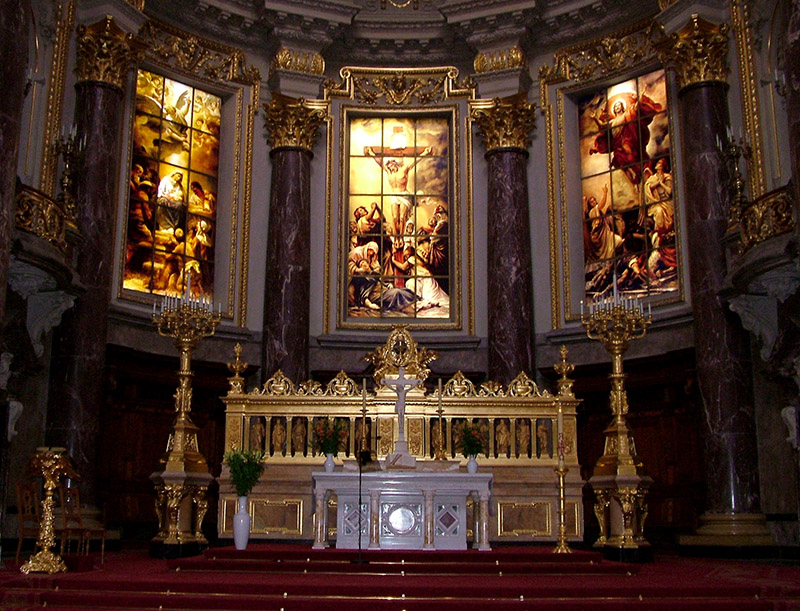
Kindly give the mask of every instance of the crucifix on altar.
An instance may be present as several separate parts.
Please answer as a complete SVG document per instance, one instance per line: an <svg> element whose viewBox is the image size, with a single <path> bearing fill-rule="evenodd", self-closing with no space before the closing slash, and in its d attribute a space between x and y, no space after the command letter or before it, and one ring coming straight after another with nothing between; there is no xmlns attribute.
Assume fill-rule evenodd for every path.
<svg viewBox="0 0 800 611"><path fill-rule="evenodd" d="M405 399L407 393L412 389L417 387L420 383L419 379L405 377L405 367L399 366L397 378L384 378L381 383L398 394L394 409L398 416L398 437L395 443L394 452L388 455L385 462L386 468L416 468L416 458L410 455L404 433Z"/></svg>

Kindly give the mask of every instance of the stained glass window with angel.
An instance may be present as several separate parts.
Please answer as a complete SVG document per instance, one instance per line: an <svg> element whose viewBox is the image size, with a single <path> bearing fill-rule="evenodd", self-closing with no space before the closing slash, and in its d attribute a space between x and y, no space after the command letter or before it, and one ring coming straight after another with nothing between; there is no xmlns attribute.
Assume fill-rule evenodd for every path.
<svg viewBox="0 0 800 611"><path fill-rule="evenodd" d="M123 288L153 294L183 294L190 284L192 296L214 296L214 249L216 226L221 101L219 97L146 70L139 70L137 76L136 103L133 127L133 147L129 177L128 213Z"/></svg>

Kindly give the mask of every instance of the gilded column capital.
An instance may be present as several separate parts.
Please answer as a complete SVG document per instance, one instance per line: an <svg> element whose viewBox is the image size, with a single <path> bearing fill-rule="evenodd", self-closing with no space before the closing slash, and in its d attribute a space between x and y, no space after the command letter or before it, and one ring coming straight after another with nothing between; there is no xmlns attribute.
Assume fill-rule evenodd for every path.
<svg viewBox="0 0 800 611"><path fill-rule="evenodd" d="M265 126L269 133L268 142L273 149L286 146L303 148L312 151L317 137L319 127L328 117L328 101L297 99L275 93L269 103L264 105L265 115Z"/></svg>
<svg viewBox="0 0 800 611"><path fill-rule="evenodd" d="M77 64L76 71L78 82L89 81L103 82L123 89L128 70L134 65L137 59L137 53L134 47L132 34L127 33L116 24L112 16L107 15L104 19L92 25L86 26L82 24L77 27Z"/></svg>
<svg viewBox="0 0 800 611"><path fill-rule="evenodd" d="M665 67L676 72L680 88L699 83L713 81L727 82L726 78L728 71L727 59L729 26L725 24L714 24L694 14L687 25L681 29L655 43L658 55Z"/></svg>
<svg viewBox="0 0 800 611"><path fill-rule="evenodd" d="M527 149L530 143L529 135L535 127L535 104L527 102L527 94L523 92L513 96L488 100L478 100L470 103L470 117L475 122L482 137L487 151L510 147Z"/></svg>

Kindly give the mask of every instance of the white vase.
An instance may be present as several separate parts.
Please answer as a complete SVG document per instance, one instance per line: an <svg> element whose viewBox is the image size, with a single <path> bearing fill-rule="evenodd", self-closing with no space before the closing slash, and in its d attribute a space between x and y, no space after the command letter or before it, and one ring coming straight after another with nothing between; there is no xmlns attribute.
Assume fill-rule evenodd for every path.
<svg viewBox="0 0 800 611"><path fill-rule="evenodd" d="M334 454L328 453L326 455L326 459L324 463L324 468L325 472L333 472L335 467Z"/></svg>
<svg viewBox="0 0 800 611"><path fill-rule="evenodd" d="M467 463L467 467L468 473L472 474L477 473L478 469L478 464L476 460L476 455L470 455Z"/></svg>
<svg viewBox="0 0 800 611"><path fill-rule="evenodd" d="M237 501L238 505L237 510L233 517L233 526L234 542L236 550L242 550L246 549L249 538L250 530L250 517L247 508L248 496L239 496Z"/></svg>

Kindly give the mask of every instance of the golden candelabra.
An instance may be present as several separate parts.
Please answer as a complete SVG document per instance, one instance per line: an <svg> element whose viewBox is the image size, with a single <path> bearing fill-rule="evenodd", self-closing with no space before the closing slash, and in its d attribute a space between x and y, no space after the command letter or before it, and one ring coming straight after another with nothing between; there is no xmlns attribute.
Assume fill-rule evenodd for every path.
<svg viewBox="0 0 800 611"><path fill-rule="evenodd" d="M610 402L613 419L605 431L604 453L595 466L590 482L596 493L595 513L600 524L600 537L594 545L634 549L647 544L643 536L643 524L647 513L644 497L652 480L637 457L633 437L627 425L628 402L624 384L623 357L631 340L643 337L652 322L649 304L647 314L638 298L620 297L617 292L615 276L613 297L590 301L587 314L581 301L581 321L589 338L602 342L612 359ZM611 502L619 506L619 511L611 510ZM621 516L621 522L612 516Z"/></svg>
<svg viewBox="0 0 800 611"><path fill-rule="evenodd" d="M41 472L44 480L44 497L41 503L41 517L39 531L36 546L37 552L25 563L21 566L20 571L26 574L40 572L52 574L66 571L67 567L62 558L51 550L55 543L54 514L55 501L54 492L58 485L61 477L66 476L74 479L78 479L69 458L65 453L65 448L56 448L40 447L30 463L31 470L35 472Z"/></svg>
<svg viewBox="0 0 800 611"><path fill-rule="evenodd" d="M192 394L191 383L192 373L190 368L192 352L200 340L213 335L221 319L220 312L214 313L210 303L204 298L191 297L191 276L189 272L186 291L182 297L165 296L157 312L154 304L153 316L159 335L173 338L180 355L179 383L175 397L176 418L161 463L163 471L155 473L151 476L156 488L156 510L159 520L159 532L153 540L154 545L172 546L190 543L205 545L207 541L200 528L207 509L206 491L211 479L206 460L199 450L197 439L198 428L190 419ZM161 550L153 550L153 554L161 554Z"/></svg>
<svg viewBox="0 0 800 611"><path fill-rule="evenodd" d="M77 217L77 211L74 178L76 171L76 166L83 156L86 142L85 136L78 140L75 126L68 134L64 133L56 139L53 145L56 154L62 157L64 163L61 179L61 192L56 197L63 207L67 221L74 224Z"/></svg>

